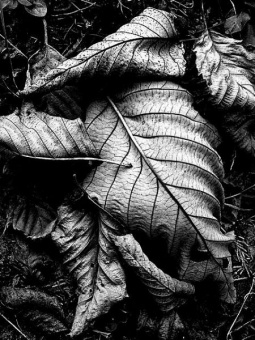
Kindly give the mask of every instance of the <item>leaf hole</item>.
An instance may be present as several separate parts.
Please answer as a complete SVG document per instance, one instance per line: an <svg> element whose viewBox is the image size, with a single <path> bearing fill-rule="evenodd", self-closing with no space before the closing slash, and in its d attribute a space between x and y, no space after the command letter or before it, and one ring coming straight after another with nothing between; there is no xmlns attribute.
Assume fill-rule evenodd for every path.
<svg viewBox="0 0 255 340"><path fill-rule="evenodd" d="M229 265L229 260L227 258L223 258L222 263L222 265L223 269L227 269Z"/></svg>

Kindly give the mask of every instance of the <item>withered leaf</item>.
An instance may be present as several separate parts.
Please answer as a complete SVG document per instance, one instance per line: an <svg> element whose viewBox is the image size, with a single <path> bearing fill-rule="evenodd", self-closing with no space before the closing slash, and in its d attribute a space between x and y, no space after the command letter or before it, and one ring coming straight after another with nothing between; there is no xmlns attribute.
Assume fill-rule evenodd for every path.
<svg viewBox="0 0 255 340"><path fill-rule="evenodd" d="M53 225L51 223L56 217L56 213L51 206L38 197L34 195L30 197L19 195L9 205L7 215L7 226L11 225L16 230L22 231L25 235L34 239L38 238L42 238L51 233Z"/></svg>
<svg viewBox="0 0 255 340"><path fill-rule="evenodd" d="M43 112L36 110L32 102L24 102L21 109L8 116L4 116L0 117L0 126L2 151L10 152L20 156L47 159L66 159L78 157L92 157L98 155L87 133L83 123L79 118L74 120L68 120L61 117L57 117L51 116Z"/></svg>
<svg viewBox="0 0 255 340"><path fill-rule="evenodd" d="M253 118L255 106L255 92L254 88L255 74L254 62L255 54L247 51L240 42L231 38L222 36L221 34L211 31L206 31L195 44L194 49L196 56L196 64L198 71L207 83L208 93L208 101L215 110L214 121L218 121L220 126L235 143L242 150L252 155L255 155L254 148L255 144L254 137L254 122Z"/></svg>
<svg viewBox="0 0 255 340"><path fill-rule="evenodd" d="M127 296L126 289L126 284L124 272L120 263L115 249L112 244L110 234L118 232L117 227L109 218L107 215L99 211L95 211L88 202L86 207L80 208L74 206L67 203L63 205L59 208L55 229L52 233L52 238L58 246L60 250L64 255L64 262L76 278L78 283L79 291L79 298L75 317L72 328L71 335L74 336L79 334L89 327L92 321L102 314L107 313L113 304L122 300Z"/></svg>
<svg viewBox="0 0 255 340"><path fill-rule="evenodd" d="M194 294L195 290L193 285L189 283L175 279L166 274L153 263L147 257L142 250L139 244L131 234L128 234L123 236L117 236L113 238L115 244L126 263L130 266L148 291L153 299L156 303L160 311L165 313L169 312L176 307L179 306L185 302L188 296Z"/></svg>
<svg viewBox="0 0 255 340"><path fill-rule="evenodd" d="M83 188L89 194L94 193L98 194L99 204L107 210L140 241L142 248L147 247L150 257L159 248L161 252L161 264L166 263L164 269L166 273L176 271L178 279L192 281L202 281L208 276L218 282L221 298L232 302L235 296L231 274L231 259L227 245L235 239L231 234L223 234L220 230L221 207L224 199L223 190L220 180L224 174L221 159L215 150L220 140L217 130L198 114L192 106L192 98L189 92L172 82L146 82L139 83L114 93L108 100L100 98L89 106L86 112L86 128L101 157L124 161L133 164L131 169L116 168L104 163L84 179ZM224 270L220 264L225 257L227 266Z"/></svg>
<svg viewBox="0 0 255 340"><path fill-rule="evenodd" d="M131 22L121 27L117 32L106 37L103 41L98 43L83 51L75 57L62 63L46 75L37 78L37 82L33 84L28 83L22 94L39 93L60 87L71 81L77 83L81 78L87 82L91 80L100 79L101 83L104 78L108 85L111 78L116 80L124 77L139 78L144 78L153 77L157 79L168 78L177 78L184 75L186 63L184 57L183 43L176 43L177 32L174 26L173 20L173 16L167 12L151 8L147 8L138 16L131 20Z"/></svg>

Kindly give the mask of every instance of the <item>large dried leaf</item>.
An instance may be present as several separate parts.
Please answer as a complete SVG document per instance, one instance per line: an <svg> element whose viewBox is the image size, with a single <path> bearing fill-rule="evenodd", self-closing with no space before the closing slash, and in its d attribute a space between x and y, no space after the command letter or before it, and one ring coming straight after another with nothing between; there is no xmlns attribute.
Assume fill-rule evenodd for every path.
<svg viewBox="0 0 255 340"><path fill-rule="evenodd" d="M36 110L33 103L25 102L20 111L17 111L10 115L0 117L0 126L1 144L2 150L25 157L29 157L47 159L66 159L78 157L80 158L95 156L97 153L87 133L83 123L79 118L74 120L68 120L61 117L55 117Z"/></svg>
<svg viewBox="0 0 255 340"><path fill-rule="evenodd" d="M214 119L219 121L221 127L234 141L241 149L254 155L254 145L255 147L254 134L255 92L253 84L255 80L255 71L254 62L255 54L249 52L241 45L239 41L220 35L219 33L205 31L195 45L194 50L196 53L196 64L198 71L207 83L208 91L208 100L215 110L220 111L220 115L215 113Z"/></svg>
<svg viewBox="0 0 255 340"><path fill-rule="evenodd" d="M100 204L135 236L151 259L156 259L156 264L167 273L174 273L178 279L193 281L203 281L207 276L216 281L220 291L221 298L232 302L235 296L231 274L231 260L227 245L234 239L232 235L224 235L220 230L221 207L223 203L223 191L220 181L223 175L223 168L220 157L215 150L219 142L219 137L215 129L192 108L192 96L181 87L171 82L146 82L137 84L114 95L112 100L98 99L89 106L86 113L86 125L88 133L101 156L121 162L125 160L133 165L131 169L118 168L105 164L97 168L85 179L83 187L89 194L96 193ZM160 255L157 260L157 251Z"/></svg>
<svg viewBox="0 0 255 340"><path fill-rule="evenodd" d="M173 23L173 16L164 11L148 8L138 16L131 20L131 22L123 26L115 33L106 37L103 41L96 44L85 50L73 58L62 63L55 69L50 72L45 76L38 78L36 83L28 84L23 91L23 95L36 92L48 91L53 88L59 87L71 81L77 83L82 78L86 81L95 81L95 77L101 81L103 77L109 83L109 78L119 79L121 77L135 77L144 78L148 77L161 78L177 78L183 76L185 72L185 66L184 51L182 43L173 43L177 33Z"/></svg>
<svg viewBox="0 0 255 340"><path fill-rule="evenodd" d="M114 242L126 263L132 268L150 294L160 310L165 313L169 312L174 308L184 303L189 295L195 294L195 290L193 285L173 278L166 274L151 262L142 250L139 244L130 233L124 236L118 236L114 238Z"/></svg>
<svg viewBox="0 0 255 340"><path fill-rule="evenodd" d="M52 237L64 255L65 263L76 278L79 286L79 296L78 303L71 333L72 336L78 335L88 327L92 321L102 314L107 313L112 305L127 297L126 288L125 276L109 234L118 232L116 225L110 221L108 216L97 211L87 202L85 207L76 207L72 204L64 204L59 209L58 219Z"/></svg>

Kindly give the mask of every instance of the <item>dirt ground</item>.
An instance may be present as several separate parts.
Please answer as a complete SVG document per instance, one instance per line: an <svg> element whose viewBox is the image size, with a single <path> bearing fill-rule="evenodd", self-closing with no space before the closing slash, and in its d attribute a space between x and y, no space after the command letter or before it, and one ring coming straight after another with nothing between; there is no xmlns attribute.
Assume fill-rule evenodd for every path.
<svg viewBox="0 0 255 340"><path fill-rule="evenodd" d="M178 312L179 317L174 313L166 318L151 314L147 315L143 307L143 302L138 306L131 300L124 301L96 323L94 329L80 338L97 340L101 339L124 340L158 339L222 340L255 339L255 296L253 287L255 244L255 210L254 206L255 192L255 168L250 160L239 154L232 146L225 143L224 149L220 150L226 169L226 177L224 183L227 198L223 218L224 230L235 230L237 237L237 244L232 248L235 281L238 297L237 303L233 306L224 305L211 296L209 283L201 289L201 294L180 308ZM28 164L22 165L17 169L14 163L12 171L4 169L4 160L0 160L1 164L0 193L0 339L20 340L25 338L30 340L51 339L67 339L69 330L73 320L76 303L75 284L63 267L61 258L50 239L39 241L32 241L7 226L8 207L18 182L22 190L28 178L31 187L39 187L53 206L57 206L68 190L68 184L63 188L62 180L59 176L59 168L44 168L40 166L31 170ZM232 6L229 1L204 1L202 10L201 1L196 1L193 7L189 9L190 1L144 0L137 1L123 0L96 0L91 2L80 0L47 0L48 12L46 18L49 43L67 58L74 56L85 48L98 41L121 26L148 6L171 11L175 10L178 15L183 15L183 21L180 28L186 32L183 36L187 38L187 51L191 51L193 42L203 28L205 14L208 26L217 28L220 33L224 31L224 21ZM29 15L20 4L15 10L4 9L7 37L11 43L10 50L18 88L22 89L26 77L27 59L43 45L44 35L42 19ZM0 42L0 99L1 115L9 114L21 100L14 96L15 89L10 79L8 53L3 38ZM236 11L240 12L246 8L244 0L241 5L236 3ZM57 186L57 192L52 193L50 185L54 182ZM131 287L130 296L135 295L135 289ZM167 337L161 329L168 330ZM247 39L247 33L241 32L236 35L244 34ZM67 168L65 175L70 176Z"/></svg>

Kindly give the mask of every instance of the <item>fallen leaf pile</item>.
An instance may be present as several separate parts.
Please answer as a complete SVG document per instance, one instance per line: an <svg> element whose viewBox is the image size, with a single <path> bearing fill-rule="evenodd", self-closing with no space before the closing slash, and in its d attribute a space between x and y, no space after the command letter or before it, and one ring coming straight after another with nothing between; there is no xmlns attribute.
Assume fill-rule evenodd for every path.
<svg viewBox="0 0 255 340"><path fill-rule="evenodd" d="M168 339L169 324L178 323L179 317L172 312L196 292L197 283L212 281L219 298L228 303L235 302L231 257L228 246L236 239L232 232L224 233L221 227L221 211L224 204L224 192L221 182L224 177L223 163L217 151L221 138L217 128L195 110L192 95L181 83L186 71L185 50L174 24L174 16L164 11L148 8L117 31L69 60L63 60L59 54L48 46L32 59L25 87L21 93L24 97L22 106L9 116L0 117L0 142L2 154L24 158L57 162L64 161L90 163L84 175L74 176L74 191L55 210L39 199L31 200L21 195L10 205L8 223L31 238L51 237L61 253L65 265L76 280L78 301L71 333L73 337L93 328L93 323L120 301L129 298L128 274L132 272L152 302L160 316L159 339ZM221 127L240 149L254 155L254 55L246 50L239 42L215 32L206 30L195 43L196 66L206 83L205 96L208 103L215 111L215 117ZM93 97L85 92L93 81ZM86 97L86 104L82 103L81 96Z"/></svg>

